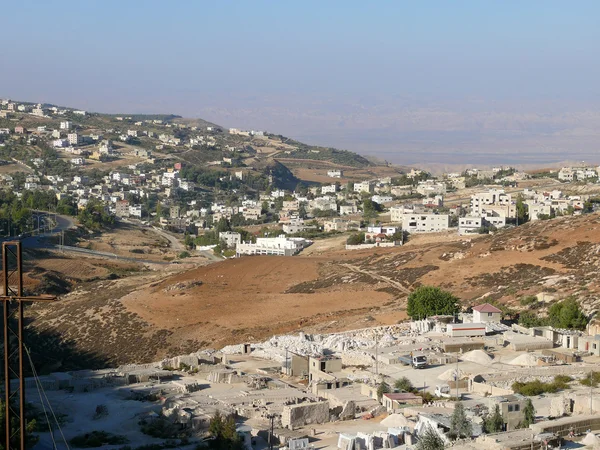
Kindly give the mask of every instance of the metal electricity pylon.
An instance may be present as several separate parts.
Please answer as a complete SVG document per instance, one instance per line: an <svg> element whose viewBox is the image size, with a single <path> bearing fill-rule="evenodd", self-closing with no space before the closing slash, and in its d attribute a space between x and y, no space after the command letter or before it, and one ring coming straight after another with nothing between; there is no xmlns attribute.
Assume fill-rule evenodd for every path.
<svg viewBox="0 0 600 450"><path fill-rule="evenodd" d="M24 304L30 302L50 302L57 299L52 296L25 296L23 286L23 272L22 245L20 241L2 243L3 294L0 298L3 304L4 373L5 415L6 439L5 450L25 450L26 426L25 411L26 413L24 367L25 362L24 349ZM19 426L15 430L11 429L12 420L15 416L19 418ZM13 390L11 386L11 379L18 379L18 387ZM18 444L13 440L18 434L20 438ZM18 320L11 320L16 316Z"/></svg>

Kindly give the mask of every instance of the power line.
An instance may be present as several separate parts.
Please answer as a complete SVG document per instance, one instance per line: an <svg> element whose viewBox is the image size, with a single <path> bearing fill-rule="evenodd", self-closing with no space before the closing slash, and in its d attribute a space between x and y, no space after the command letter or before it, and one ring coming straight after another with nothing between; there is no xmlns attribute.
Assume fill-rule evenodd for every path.
<svg viewBox="0 0 600 450"><path fill-rule="evenodd" d="M69 446L67 441L63 433L62 429L54 411L41 382L32 361L30 352L27 346L23 346L26 352L31 365L34 377L37 381L45 399L51 412L57 427L60 433L67 450L69 450Z"/></svg>

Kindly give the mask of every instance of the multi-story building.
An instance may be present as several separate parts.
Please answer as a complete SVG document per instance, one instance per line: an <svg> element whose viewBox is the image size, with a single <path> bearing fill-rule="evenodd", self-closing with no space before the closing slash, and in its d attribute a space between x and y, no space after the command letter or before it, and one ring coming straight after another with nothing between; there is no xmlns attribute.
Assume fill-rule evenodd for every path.
<svg viewBox="0 0 600 450"><path fill-rule="evenodd" d="M450 225L450 219L449 215L443 214L405 214L402 215L402 229L409 232L438 232L448 230Z"/></svg>
<svg viewBox="0 0 600 450"><path fill-rule="evenodd" d="M445 182L438 182L434 180L428 180L419 182L415 190L420 194L425 196L441 194L445 194L447 189Z"/></svg>
<svg viewBox="0 0 600 450"><path fill-rule="evenodd" d="M372 193L374 189L374 185L372 182L368 181L364 181L364 182L355 183L354 186L354 191L359 193L363 192Z"/></svg>
<svg viewBox="0 0 600 450"><path fill-rule="evenodd" d="M116 202L115 207L115 216L118 217L129 217L130 213L129 212L129 205L130 207L129 201L125 200L120 200Z"/></svg>
<svg viewBox="0 0 600 450"><path fill-rule="evenodd" d="M60 129L67 130L71 129L72 127L72 122L68 121L61 121L60 124Z"/></svg>
<svg viewBox="0 0 600 450"><path fill-rule="evenodd" d="M226 246L229 248L236 248L236 247L240 242L241 244L241 234L236 232L228 231L224 232L220 232L219 235L219 240L225 242Z"/></svg>
<svg viewBox="0 0 600 450"><path fill-rule="evenodd" d="M507 194L504 190L500 190L492 189L487 192L483 192L472 195L470 204L471 208L471 214L474 216L479 216L483 214L485 210L494 210L494 207L501 207L501 211L506 209L507 212L506 217L515 217L511 212L515 209L510 207L512 204L512 198L511 194Z"/></svg>
<svg viewBox="0 0 600 450"><path fill-rule="evenodd" d="M83 137L77 133L69 133L67 136L68 140L70 145L80 145L83 141Z"/></svg>
<svg viewBox="0 0 600 450"><path fill-rule="evenodd" d="M338 187L336 184L332 184L327 186L322 186L321 191L322 194L327 194L329 193L334 194L338 191Z"/></svg>

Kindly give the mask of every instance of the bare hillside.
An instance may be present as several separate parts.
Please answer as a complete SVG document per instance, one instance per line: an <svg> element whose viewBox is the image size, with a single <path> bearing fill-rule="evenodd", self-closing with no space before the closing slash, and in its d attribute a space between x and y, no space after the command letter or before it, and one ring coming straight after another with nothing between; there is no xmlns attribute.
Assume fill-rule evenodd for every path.
<svg viewBox="0 0 600 450"><path fill-rule="evenodd" d="M394 323L405 318L404 308L408 293L420 284L438 285L455 292L466 308L486 297L520 308L518 300L525 295L544 293L544 301L549 302L573 294L580 298L588 312L595 310L599 288L598 277L600 261L600 216L588 215L533 223L500 232L493 236L460 238L454 235L417 236L403 248L356 252L346 251L340 246L299 257L252 257L230 260L172 275L158 273L144 274L119 280L91 282L67 295L57 304L29 309L34 329L60 336L62 340L108 364L149 360L206 347L219 347L231 343L264 339L274 334L298 331L323 332Z"/></svg>

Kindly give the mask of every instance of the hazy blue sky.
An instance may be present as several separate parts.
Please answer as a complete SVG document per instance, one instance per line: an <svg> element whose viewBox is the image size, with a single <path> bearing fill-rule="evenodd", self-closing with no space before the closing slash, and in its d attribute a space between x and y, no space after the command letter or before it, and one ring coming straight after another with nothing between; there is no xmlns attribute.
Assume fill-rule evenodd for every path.
<svg viewBox="0 0 600 450"><path fill-rule="evenodd" d="M565 126L555 123L567 112L592 119L594 129L600 94L600 1L393 1L387 2L343 1L93 1L39 1L4 2L0 54L0 97L49 102L105 112L162 112L202 118L226 125L266 129L325 144L333 144L390 157L410 150L414 132L434 132L440 142L439 133L467 132L480 138L483 132L565 133ZM387 136L379 146L370 143L370 136ZM460 153L462 138L448 151Z"/></svg>

